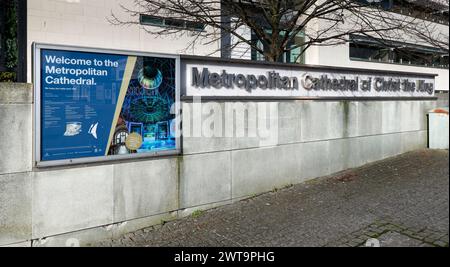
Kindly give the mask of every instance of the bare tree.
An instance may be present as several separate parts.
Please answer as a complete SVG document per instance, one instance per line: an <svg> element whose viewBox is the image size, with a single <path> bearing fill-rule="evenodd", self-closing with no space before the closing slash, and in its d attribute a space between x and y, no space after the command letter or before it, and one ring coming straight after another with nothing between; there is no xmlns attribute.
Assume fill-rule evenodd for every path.
<svg viewBox="0 0 450 267"><path fill-rule="evenodd" d="M115 14L111 15L110 22L116 25L124 25L139 24L139 15L146 14L176 20L200 23L206 26L203 31L192 31L192 40L186 48L192 47L198 43L208 44L219 42L224 35L231 36L234 41L227 44L222 42L221 50L229 51L242 44L261 54L269 61L277 61L286 53L301 47L300 57L310 46L325 46L341 44L349 41L349 35L356 34L368 36L383 40L398 39L406 31L419 31L428 37L432 37L429 27L420 28L416 26L424 20L411 16L403 16L386 10L383 6L384 0L238 0L135 0L133 6L122 6L123 10L129 14L132 19L128 20L121 19ZM144 27L147 32L160 36L185 34L187 29L176 24L162 27ZM301 33L305 39L299 44L292 41ZM251 31L254 37L250 38L242 30L243 27Z"/></svg>

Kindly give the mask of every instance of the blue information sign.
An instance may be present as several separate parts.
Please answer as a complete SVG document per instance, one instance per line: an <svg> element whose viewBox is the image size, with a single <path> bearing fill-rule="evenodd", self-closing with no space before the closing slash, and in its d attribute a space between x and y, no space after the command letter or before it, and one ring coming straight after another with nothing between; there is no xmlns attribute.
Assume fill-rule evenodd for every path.
<svg viewBox="0 0 450 267"><path fill-rule="evenodd" d="M134 154L176 149L175 134L175 114L171 114L170 110L175 103L176 97L175 58L147 57L50 49L41 49L40 54L40 108L41 112L40 117L40 161L52 161L118 155Z"/></svg>

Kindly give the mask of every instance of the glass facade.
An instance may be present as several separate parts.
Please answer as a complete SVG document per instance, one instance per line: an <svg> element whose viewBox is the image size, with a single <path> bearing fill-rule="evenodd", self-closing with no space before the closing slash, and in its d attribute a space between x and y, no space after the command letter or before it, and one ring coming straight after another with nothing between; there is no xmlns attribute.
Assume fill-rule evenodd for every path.
<svg viewBox="0 0 450 267"><path fill-rule="evenodd" d="M442 24L449 25L449 15L448 6L446 7L435 2L431 1L419 1L395 0L391 0L389 10L393 12L433 22Z"/></svg>
<svg viewBox="0 0 450 267"><path fill-rule="evenodd" d="M436 1L428 1L424 0L420 1L402 0L357 0L359 2L364 5L380 7L386 10L396 13L438 23L442 24L449 25L449 15L448 6L445 6L445 3L440 3Z"/></svg>
<svg viewBox="0 0 450 267"><path fill-rule="evenodd" d="M370 61L384 63L389 63L407 65L442 68L449 68L449 62L448 51L441 50L437 48L397 42L391 41L387 43L378 39L362 36L352 35L350 44L349 44L350 59Z"/></svg>
<svg viewBox="0 0 450 267"><path fill-rule="evenodd" d="M181 29L192 31L204 31L205 25L201 23L183 20L177 19L165 18L157 16L147 15L141 14L140 19L140 24L143 25L150 26L163 27L168 26Z"/></svg>
<svg viewBox="0 0 450 267"><path fill-rule="evenodd" d="M303 64L305 63L305 59L303 51L303 44L305 41L304 33L300 33L289 42L288 46L290 50L285 52L278 61L282 63L292 63ZM257 61L265 61L266 59L263 54L252 48L251 55L251 59ZM252 40L255 46L264 51L265 51L269 48L263 46L262 42L258 41L254 33L252 33ZM270 34L270 29L266 32Z"/></svg>

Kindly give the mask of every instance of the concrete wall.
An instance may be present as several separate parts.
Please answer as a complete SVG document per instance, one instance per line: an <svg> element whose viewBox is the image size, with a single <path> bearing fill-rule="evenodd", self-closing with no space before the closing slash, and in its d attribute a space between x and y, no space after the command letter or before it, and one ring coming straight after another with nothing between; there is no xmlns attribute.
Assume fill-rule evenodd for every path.
<svg viewBox="0 0 450 267"><path fill-rule="evenodd" d="M187 215L198 209L205 209L229 203L254 194L297 183L427 146L426 112L435 106L435 101L296 101L260 102L275 108L278 120L276 138L267 142L258 137L184 137L183 142L183 156L169 157L54 168L38 169L32 165L32 89L30 85L0 84L0 246L58 246L86 244L94 240L111 238L135 230ZM183 107L183 126L192 125L196 117L192 103L184 102ZM248 102L243 105L254 105L259 103ZM231 103L221 102L216 105L225 105Z"/></svg>
<svg viewBox="0 0 450 267"><path fill-rule="evenodd" d="M449 92L444 92L446 91L442 92L436 93L436 95L438 98L437 103L438 107L449 107Z"/></svg>

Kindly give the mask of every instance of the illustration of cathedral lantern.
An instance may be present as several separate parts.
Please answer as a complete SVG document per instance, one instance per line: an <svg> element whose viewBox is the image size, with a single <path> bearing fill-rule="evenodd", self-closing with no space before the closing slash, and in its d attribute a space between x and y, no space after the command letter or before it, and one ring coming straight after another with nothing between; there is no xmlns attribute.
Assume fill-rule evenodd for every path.
<svg viewBox="0 0 450 267"><path fill-rule="evenodd" d="M158 89L161 84L163 80L162 72L158 69L150 66L146 66L138 72L138 80L140 84L144 89L151 90Z"/></svg>

